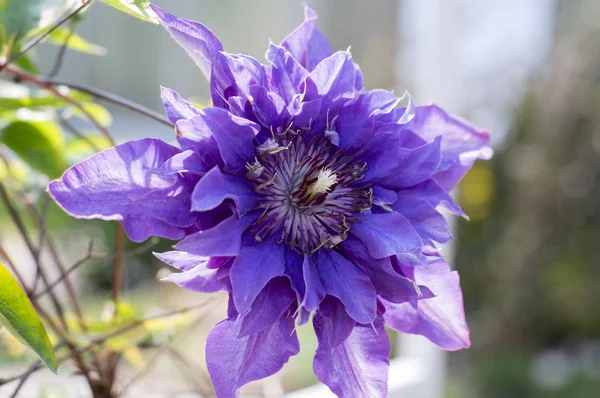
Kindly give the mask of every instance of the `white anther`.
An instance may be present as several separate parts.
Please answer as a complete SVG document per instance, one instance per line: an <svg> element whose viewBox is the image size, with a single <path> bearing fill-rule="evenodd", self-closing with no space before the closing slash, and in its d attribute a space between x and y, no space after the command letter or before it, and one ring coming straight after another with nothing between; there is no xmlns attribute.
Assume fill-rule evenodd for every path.
<svg viewBox="0 0 600 398"><path fill-rule="evenodd" d="M332 186L337 183L338 179L336 174L331 170L327 168L323 168L319 173L318 177L316 182L311 185L308 190L312 197L316 195L329 192Z"/></svg>

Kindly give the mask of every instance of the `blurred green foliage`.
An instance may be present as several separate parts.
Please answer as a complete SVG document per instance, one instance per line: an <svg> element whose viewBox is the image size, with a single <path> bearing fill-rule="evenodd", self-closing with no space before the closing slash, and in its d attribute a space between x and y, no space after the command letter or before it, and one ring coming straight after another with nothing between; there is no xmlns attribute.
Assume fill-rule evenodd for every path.
<svg viewBox="0 0 600 398"><path fill-rule="evenodd" d="M454 371L477 397L595 397L600 387L600 356L584 367L578 365L581 361L569 353L600 341L600 290L598 286L600 275L600 135L600 31L597 26L569 29L570 35L560 35L555 49L543 74L532 80L530 88L515 113L513 128L490 164L477 164L461 184L460 199L466 213L471 215L471 222L459 221L456 264L460 273L468 320L472 330L473 348L468 352L456 354ZM567 359L555 366L564 366L568 375L555 385L545 385L541 377L558 378L558 370L550 367L539 376L536 370L547 352L563 353ZM570 15L579 15L564 4L561 23L572 25L573 21L563 13L568 10ZM570 6L577 10L580 3L574 2Z"/></svg>
<svg viewBox="0 0 600 398"><path fill-rule="evenodd" d="M23 221L23 226L31 235L52 236L60 249L60 257L68 258L85 252L89 242L71 238L75 230L84 231L82 235L106 253L115 253L115 224L72 220L53 203L49 203L45 187L49 179L58 178L70 165L112 145L107 129L112 123L111 113L90 95L64 86L54 84L51 80L60 67L66 48L93 55L104 55L106 50L85 40L74 32L78 23L83 20L83 13L73 14L75 10L83 11L85 3L75 0L0 0L0 70L3 74L0 84L0 181L7 196L6 206L0 206L0 221L2 237L29 234L14 227L7 211L9 202ZM187 324L190 318L186 313L146 320L142 319L145 307L133 306L115 298L99 316L59 311L53 315L44 315L45 322L52 327L48 336L26 294L7 270L0 263L0 320L11 333L0 332L1 342L12 357L26 355L16 340L31 346L52 370L56 370L57 363L50 341L57 344L59 356L72 355L78 367L88 366L101 374L105 370L98 366L99 360L105 360L107 369L114 366L114 359L122 357L138 370L146 365L139 347L153 343L154 334L172 335L176 329ZM148 249L125 258L123 287L155 278L157 266L147 266L158 263ZM45 41L61 47L50 76L39 76L39 70L28 55L19 53L47 33ZM85 269L93 288L99 288L107 296L106 289L112 287L113 256L109 254L87 259ZM147 0L102 0L107 4L147 21L158 23ZM92 391L110 391L114 379L99 380L107 386L89 384ZM43 313L34 293L27 291L37 310ZM70 20L63 26L54 25L68 14ZM138 245L127 243L125 251L134 250ZM75 309L77 301L63 307ZM80 358L74 354L76 349L83 350ZM36 250L43 250L41 242ZM64 308L55 303L54 308ZM169 243L161 243L161 249Z"/></svg>

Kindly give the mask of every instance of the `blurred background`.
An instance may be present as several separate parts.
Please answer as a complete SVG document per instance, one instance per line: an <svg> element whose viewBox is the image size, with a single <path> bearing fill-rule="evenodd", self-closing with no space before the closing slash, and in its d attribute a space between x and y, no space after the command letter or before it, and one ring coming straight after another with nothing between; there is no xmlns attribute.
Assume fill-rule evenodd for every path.
<svg viewBox="0 0 600 398"><path fill-rule="evenodd" d="M492 133L495 156L490 162L478 162L455 194L471 221L453 219L456 241L451 249L453 265L460 273L472 343L470 350L431 357L436 366L444 366L436 396L453 398L564 397L584 398L598 396L600 383L600 1L596 0L477 0L381 1L336 0L307 2L319 15L319 26L336 50L350 49L363 71L367 88L394 89L399 95L407 89L418 104L436 103L486 129ZM200 103L208 96L208 85L194 63L164 30L99 4L92 6L76 33L108 50L103 57L68 51L59 78L96 87L120 95L160 112L159 85L167 86ZM269 41L278 42L303 19L301 1L244 1L156 0L156 4L177 15L202 22L217 34L228 52L249 54L262 60ZM186 301L202 300L196 295L178 292L156 281L164 267L147 252L125 258L126 297L147 312L165 300ZM83 255L91 238L98 253L112 251L114 228L103 223L74 221L50 204L47 227L56 238L68 264ZM85 307L100 314L111 281L111 261L96 258L78 272L77 287L86 293ZM172 130L118 108L109 107L113 121L110 130L119 141L151 136L174 142ZM303 351L278 377L287 391L314 384L311 368L314 340L309 330L303 332ZM145 382L182 393L195 390L194 383L182 384L183 377L169 359L156 368ZM2 207L0 207L0 236L15 257L30 262ZM42 73L52 68L58 48L44 43L33 55ZM193 367L203 368L203 339L197 337L184 351ZM199 337L223 316L224 305L220 303L194 334ZM0 376L17 363L28 364L0 351ZM151 250L164 252L171 243L158 241Z"/></svg>

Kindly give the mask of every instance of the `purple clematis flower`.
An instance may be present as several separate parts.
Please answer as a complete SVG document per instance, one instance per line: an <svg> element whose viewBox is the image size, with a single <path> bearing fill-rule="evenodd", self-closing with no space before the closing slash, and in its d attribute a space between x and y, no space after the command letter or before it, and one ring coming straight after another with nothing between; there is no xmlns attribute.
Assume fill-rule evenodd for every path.
<svg viewBox="0 0 600 398"><path fill-rule="evenodd" d="M115 146L78 164L48 186L50 194L67 213L79 218L121 221L130 239L140 241L157 236L179 241L174 250L156 256L181 271L167 278L180 286L199 292L229 292L228 318L214 326L207 339L206 360L218 397L232 397L243 384L275 374L300 348L294 327L312 320L319 343L314 360L314 372L337 396L386 396L390 348L384 325L405 333L421 334L448 351L470 346L457 273L451 270L435 247L451 240L451 232L438 208L464 215L448 194L477 159L490 159L492 152L488 133L452 116L435 105L397 107L401 99L386 90L365 91L361 72L348 51L334 52L316 26L316 14L306 7L306 20L279 45L269 44L266 66L249 56L225 53L219 39L202 24L173 16L153 5L164 27L195 61L210 82L213 107L198 110L172 90L162 88L162 97L168 117L175 124L179 148L151 138Z"/></svg>

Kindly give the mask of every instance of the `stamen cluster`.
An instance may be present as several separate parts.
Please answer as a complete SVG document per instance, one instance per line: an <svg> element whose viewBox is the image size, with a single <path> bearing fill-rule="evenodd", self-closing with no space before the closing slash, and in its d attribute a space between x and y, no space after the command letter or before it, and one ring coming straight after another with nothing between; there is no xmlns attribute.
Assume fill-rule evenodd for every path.
<svg viewBox="0 0 600 398"><path fill-rule="evenodd" d="M302 131L290 131L280 136L275 135L256 148L259 155L254 163L247 165L247 177L255 183L255 190L260 196L260 207L265 210L255 223L252 230L255 240L260 242L274 235L278 243L287 243L294 250L304 253L311 253L322 247L331 248L345 240L351 223L358 220L358 214L371 207L372 193L368 184L361 184L367 165L359 159L360 153L350 153L333 145L325 135L320 134L308 140L304 136Z"/></svg>

